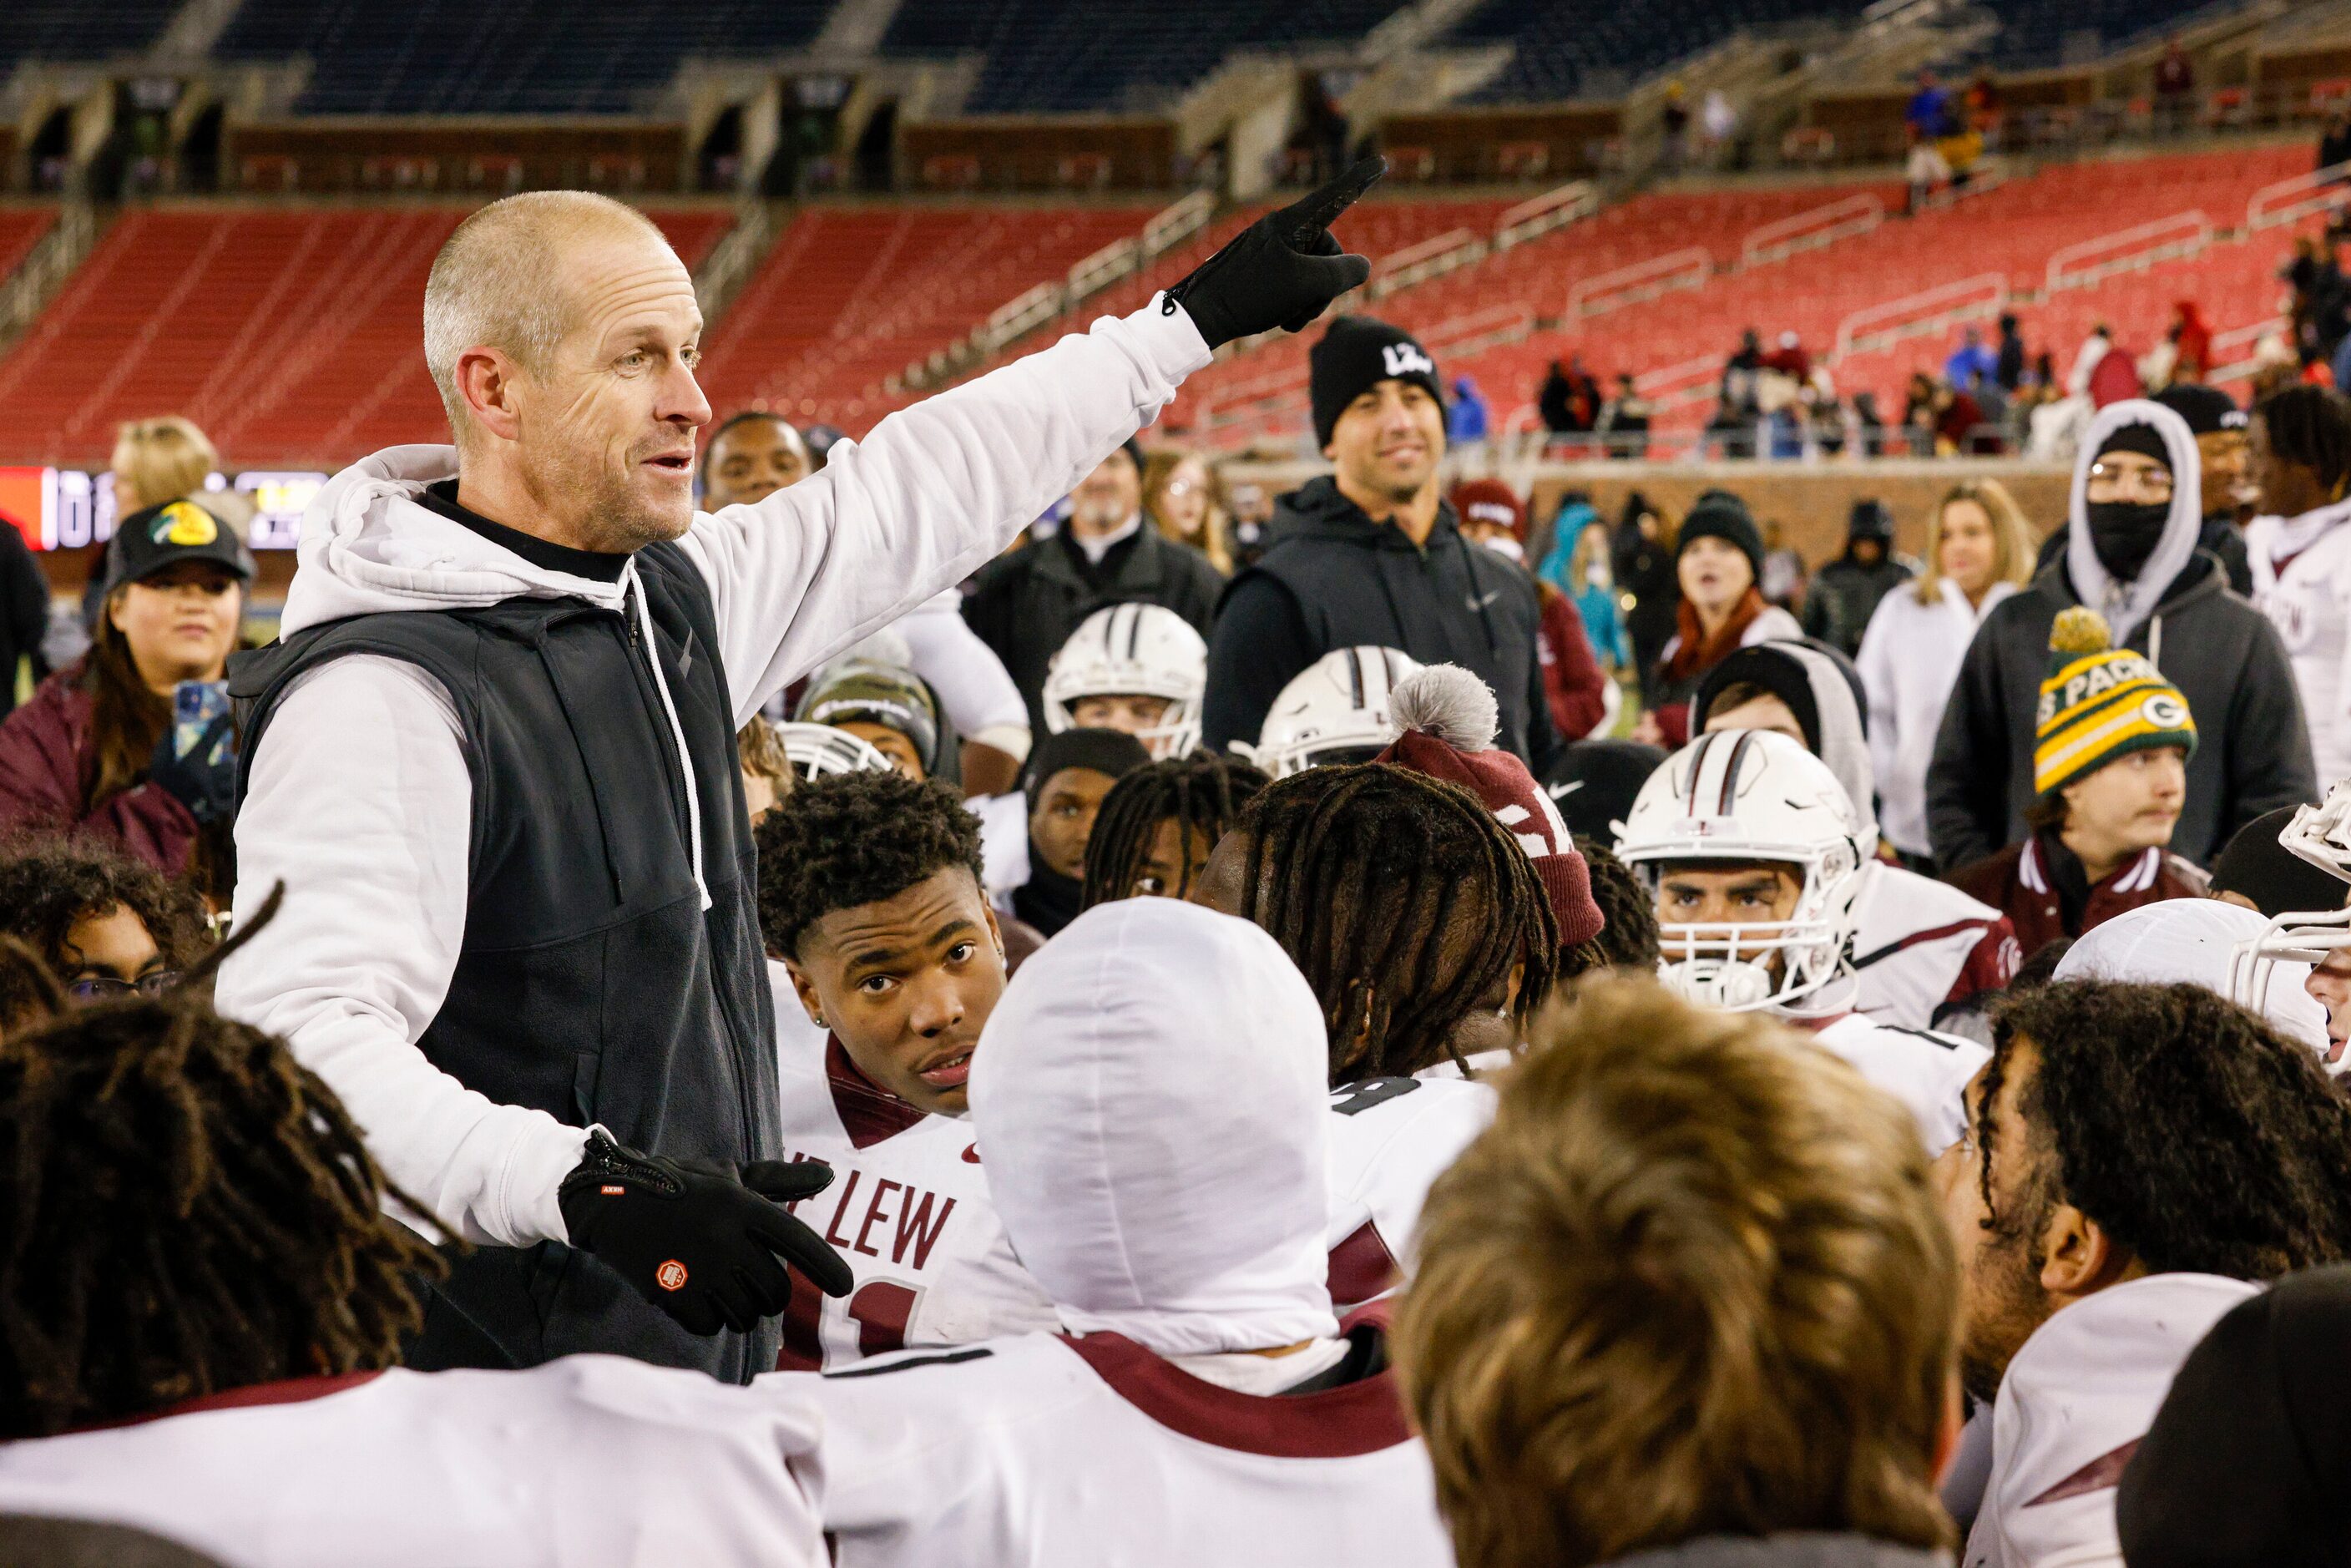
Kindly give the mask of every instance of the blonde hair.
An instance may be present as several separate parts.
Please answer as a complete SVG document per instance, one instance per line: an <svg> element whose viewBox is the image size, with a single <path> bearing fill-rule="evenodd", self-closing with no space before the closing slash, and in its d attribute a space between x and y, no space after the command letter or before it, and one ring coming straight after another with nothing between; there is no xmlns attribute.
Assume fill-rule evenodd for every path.
<svg viewBox="0 0 2351 1568"><path fill-rule="evenodd" d="M1204 455L1181 447L1162 447L1149 454L1142 478L1142 498L1144 510L1164 538L1200 549L1220 573L1229 576L1235 568L1228 539L1229 511L1220 475ZM1196 459L1207 476L1207 499L1201 538L1196 540L1178 534L1157 503L1165 488L1182 464Z"/></svg>
<svg viewBox="0 0 2351 1568"><path fill-rule="evenodd" d="M1931 606L1939 601L1942 578L1939 559L1948 508L1957 502L1972 502L1985 511L1996 543L1992 580L2021 587L2032 577L2038 542L2011 496L1997 479L1970 479L1956 485L1941 497L1929 519L1926 559L1914 591L1919 604Z"/></svg>
<svg viewBox="0 0 2351 1568"><path fill-rule="evenodd" d="M509 355L534 375L541 374L573 321L573 303L563 286L561 257L567 243L590 234L643 234L667 244L657 226L635 209L606 196L575 190L520 193L487 204L460 223L434 260L423 296L423 329L425 361L458 445L465 445L472 423L455 378L459 359L471 347L493 347Z"/></svg>
<svg viewBox="0 0 2351 1568"><path fill-rule="evenodd" d="M1459 1561L1487 1568L1573 1568L1712 1534L1842 1531L1925 1549L1952 1544L1932 1475L1952 1396L1958 1286L1954 1251L1929 1190L1927 1157L1909 1117L1850 1068L1768 1018L1695 1009L1645 977L1593 977L1538 1022L1526 1061L1503 1080L1495 1122L1434 1186L1422 1216L1416 1272L1398 1314L1393 1345Z"/></svg>
<svg viewBox="0 0 2351 1568"><path fill-rule="evenodd" d="M194 423L180 415L165 415L121 423L109 464L114 475L118 516L201 493L209 476L217 470L219 460L214 445Z"/></svg>
<svg viewBox="0 0 2351 1568"><path fill-rule="evenodd" d="M797 779L780 736L773 725L763 716L755 714L738 733L738 764L743 773L769 781L778 800L789 795Z"/></svg>

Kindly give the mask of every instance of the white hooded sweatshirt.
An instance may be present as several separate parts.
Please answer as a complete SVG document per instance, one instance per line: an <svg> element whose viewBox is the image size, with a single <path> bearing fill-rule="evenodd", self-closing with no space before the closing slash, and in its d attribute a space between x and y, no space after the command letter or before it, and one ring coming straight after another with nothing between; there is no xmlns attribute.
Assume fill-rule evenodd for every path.
<svg viewBox="0 0 2351 1568"><path fill-rule="evenodd" d="M223 1012L287 1039L296 1055L343 1099L390 1177L468 1240L518 1246L567 1238L557 1186L578 1162L585 1134L539 1111L496 1104L432 1065L415 1045L444 1000L466 925L471 785L453 704L435 680L403 661L354 654L309 672L288 687L254 758L236 831L240 874L234 915L245 921L280 878L288 887L284 913L265 941L242 950L221 971L216 995ZM1177 382L1210 358L1189 317L1149 305L888 417L863 442L837 444L824 471L749 506L695 516L679 545L708 581L737 727L783 685L961 580L1174 397ZM335 476L307 511L282 624L286 632L359 614L486 606L511 597L564 597L618 611L627 601L634 567L611 584L538 567L416 501L425 485L457 474L453 448L414 445L383 451Z"/></svg>
<svg viewBox="0 0 2351 1568"><path fill-rule="evenodd" d="M2351 775L2351 500L2340 500L2290 519L2268 515L2253 519L2245 533L2255 603L2276 628L2293 667L2322 785Z"/></svg>
<svg viewBox="0 0 2351 1568"><path fill-rule="evenodd" d="M1324 1284L1325 1043L1319 1006L1288 956L1255 925L1169 899L1131 899L1090 910L1023 966L988 1020L972 1066L972 1118L1011 1246L1051 1296L1072 1336L1025 1335L868 1362L845 1373L773 1375L754 1385L822 1408L823 1522L841 1568L968 1563L1068 1568L1330 1563L1400 1568L1451 1563L1425 1451L1406 1428L1392 1371L1368 1372L1374 1331L1365 1323L1339 1339ZM1303 1343L1287 1356L1244 1353Z"/></svg>
<svg viewBox="0 0 2351 1568"><path fill-rule="evenodd" d="M1930 602L1921 604L1916 582L1896 588L1882 599L1863 637L1855 661L1867 696L1869 711L1868 741L1879 800L1881 833L1897 849L1915 855L1931 854L1925 800L1926 780L1945 708L1975 632L1993 608L2018 590L2012 583L1993 583L1980 604L1971 607L1959 587L1945 577Z"/></svg>
<svg viewBox="0 0 2351 1568"><path fill-rule="evenodd" d="M1966 1568L2116 1568L2123 1563L2114 1516L2116 1489L2130 1455L2144 1437L2182 1362L2220 1317L2258 1291L2252 1283L2206 1274L2166 1272L2108 1288L2061 1309L2035 1330L2010 1363L1994 1406L1992 1471L1962 1561Z"/></svg>

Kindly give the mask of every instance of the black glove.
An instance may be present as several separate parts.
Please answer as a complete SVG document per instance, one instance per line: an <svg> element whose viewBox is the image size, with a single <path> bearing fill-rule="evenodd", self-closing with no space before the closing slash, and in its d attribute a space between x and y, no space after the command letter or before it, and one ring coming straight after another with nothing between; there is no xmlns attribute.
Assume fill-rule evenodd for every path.
<svg viewBox="0 0 2351 1568"><path fill-rule="evenodd" d="M1339 295L1360 286L1370 277L1370 261L1344 251L1328 230L1330 225L1387 171L1384 158L1374 156L1362 160L1332 182L1293 204L1260 218L1165 292L1165 312L1181 305L1211 348L1280 327L1295 333L1309 326Z"/></svg>
<svg viewBox="0 0 2351 1568"><path fill-rule="evenodd" d="M782 1312L793 1288L784 1264L790 1262L829 1295L845 1296L855 1283L850 1267L810 1228L780 1206L820 1193L832 1180L832 1169L820 1162L761 1162L741 1167L740 1179L625 1148L599 1130L591 1131L582 1160L558 1190L571 1245L592 1253L692 1333L708 1336L724 1327L748 1333L759 1320Z"/></svg>
<svg viewBox="0 0 2351 1568"><path fill-rule="evenodd" d="M183 757L175 748L175 726L167 725L151 757L149 779L185 805L200 825L228 819L234 812L237 758L233 715L221 715L206 727L193 748Z"/></svg>

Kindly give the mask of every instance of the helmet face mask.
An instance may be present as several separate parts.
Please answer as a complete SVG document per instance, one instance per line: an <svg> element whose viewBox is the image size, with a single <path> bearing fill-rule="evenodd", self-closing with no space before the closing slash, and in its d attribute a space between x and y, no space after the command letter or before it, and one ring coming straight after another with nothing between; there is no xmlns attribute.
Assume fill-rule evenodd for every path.
<svg viewBox="0 0 2351 1568"><path fill-rule="evenodd" d="M1389 696L1395 684L1422 667L1401 652L1372 644L1332 651L1290 681L1270 707L1257 746L1233 747L1277 779L1317 767L1367 761L1397 738L1389 713Z"/></svg>
<svg viewBox="0 0 2351 1568"><path fill-rule="evenodd" d="M1822 994L1849 972L1854 909L1865 858L1861 825L1834 775L1800 745L1774 733L1728 731L1704 736L1666 762L1645 784L1619 833L1616 854L1655 894L1677 867L1719 870L1757 865L1786 870L1797 879L1799 892L1783 919L1735 923L1677 923L1659 916L1665 984L1694 1002L1729 1010L1842 1011Z"/></svg>
<svg viewBox="0 0 2351 1568"><path fill-rule="evenodd" d="M1074 714L1079 702L1089 697L1153 697L1167 704L1159 723L1130 732L1156 759L1185 755L1198 744L1207 672L1207 647L1196 630L1174 612L1157 605L1129 603L1097 611L1086 618L1052 658L1040 696L1049 733L1061 733L1079 727Z"/></svg>
<svg viewBox="0 0 2351 1568"><path fill-rule="evenodd" d="M867 741L852 733L825 725L802 722L776 724L775 730L796 776L803 782L824 777L866 771L887 772L895 770L890 759Z"/></svg>
<svg viewBox="0 0 2351 1568"><path fill-rule="evenodd" d="M2351 946L2351 908L2344 910L2283 914L2273 918L2261 935L2238 945L2232 953L2227 998L2255 1011L2265 1012L2272 988L2281 982L2275 968L2281 962L2321 966ZM2341 1076L2351 1070L2351 1051L2331 1043L2324 1064L2329 1075Z"/></svg>

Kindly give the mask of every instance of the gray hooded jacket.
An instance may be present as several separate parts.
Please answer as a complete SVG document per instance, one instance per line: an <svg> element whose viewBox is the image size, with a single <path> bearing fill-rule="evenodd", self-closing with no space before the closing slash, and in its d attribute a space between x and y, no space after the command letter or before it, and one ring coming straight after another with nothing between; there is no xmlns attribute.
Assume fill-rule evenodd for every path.
<svg viewBox="0 0 2351 1568"><path fill-rule="evenodd" d="M2071 536L2065 559L1989 613L1969 647L1942 722L1927 782L1928 827L1936 861L1946 873L1988 857L2029 834L2022 814L2034 800L2032 758L2039 685L2047 670L2049 632L2059 611L2084 602L2107 615L2118 644L2144 652L2187 696L2199 732L2199 746L2187 768L2187 798L2169 848L2189 861L2207 865L2236 829L2270 810L2318 800L2310 744L2290 666L2273 627L2230 588L2217 559L2197 549L2201 470L2193 437L2177 413L2151 402L2126 399L2101 411L2080 444L2070 502ZM2174 476L2172 512L2157 549L2135 583L2116 583L2096 559L2086 520L2085 488L2088 468L2108 433L2131 423L2149 424L2162 434Z"/></svg>

